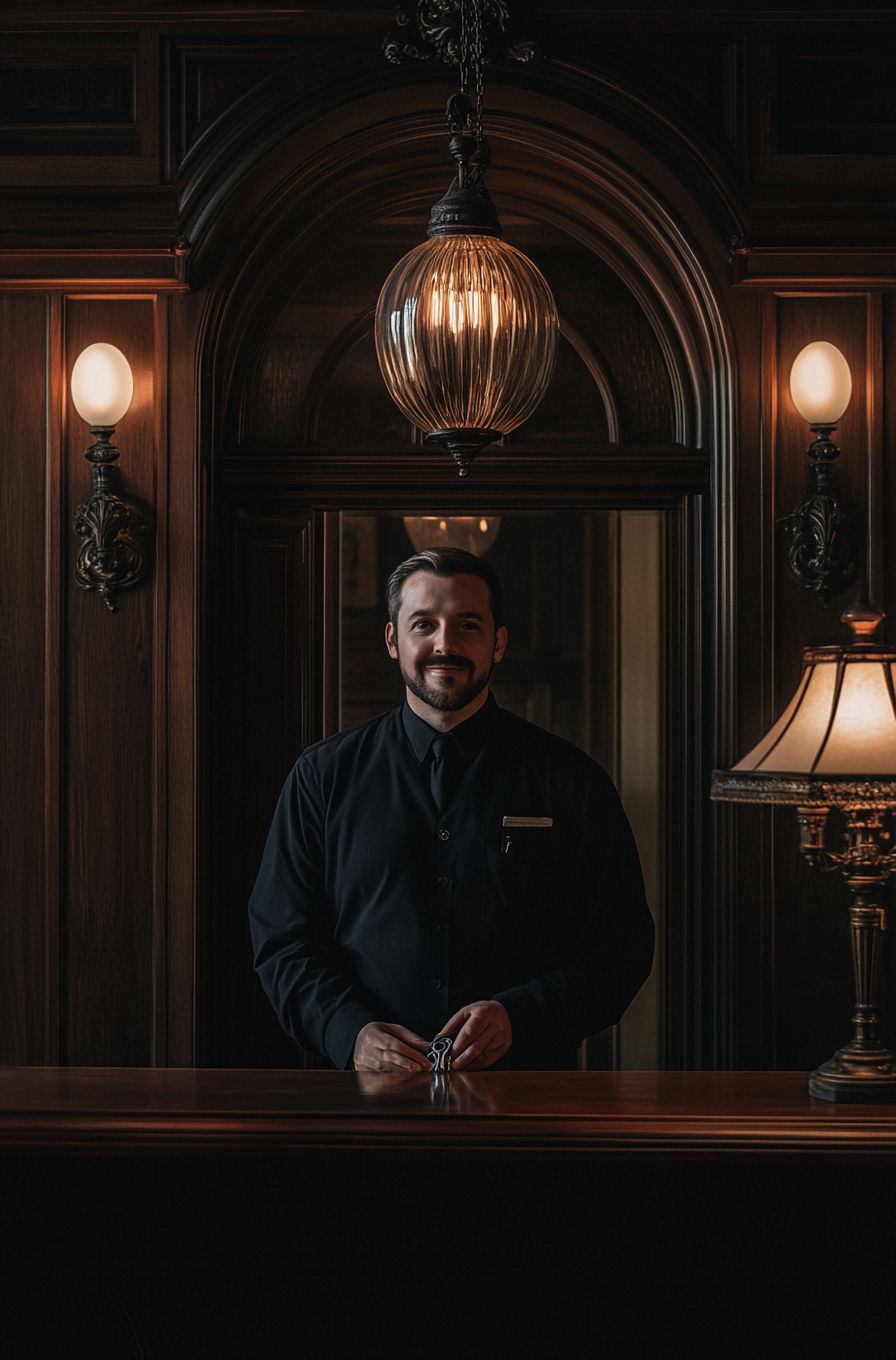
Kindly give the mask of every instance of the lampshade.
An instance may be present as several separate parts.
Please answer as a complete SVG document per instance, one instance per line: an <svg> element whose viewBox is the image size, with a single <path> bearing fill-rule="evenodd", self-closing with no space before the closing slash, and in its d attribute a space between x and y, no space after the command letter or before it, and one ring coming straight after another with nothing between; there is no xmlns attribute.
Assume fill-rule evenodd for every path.
<svg viewBox="0 0 896 1360"><path fill-rule="evenodd" d="M404 524L415 550L419 552L429 548L459 548L483 557L497 538L501 523L500 517L475 516L424 516L420 517L404 516Z"/></svg>
<svg viewBox="0 0 896 1360"><path fill-rule="evenodd" d="M851 398L852 382L849 366L841 352L831 342L817 341L804 347L795 360L791 371L790 390L795 407L810 425L834 425L845 411Z"/></svg>
<svg viewBox="0 0 896 1360"><path fill-rule="evenodd" d="M795 694L768 734L730 771L715 771L712 797L742 801L837 804L839 787L846 800L854 797L856 784L866 780L890 784L896 796L896 651L861 640L872 632L880 616L857 613L846 617L855 632L851 646L805 647L802 674Z"/></svg>
<svg viewBox="0 0 896 1360"><path fill-rule="evenodd" d="M120 350L108 343L94 343L82 351L75 363L71 377L71 395L77 410L87 424L92 427L114 427L129 409L133 394L133 377L127 360Z"/></svg>
<svg viewBox="0 0 896 1360"><path fill-rule="evenodd" d="M383 287L377 309L375 327L378 358L387 388L404 415L426 432L463 431L488 433L494 439L516 428L537 408L551 380L560 325L552 295L540 272L525 256L493 235L460 234L436 236L415 248L398 263Z"/></svg>

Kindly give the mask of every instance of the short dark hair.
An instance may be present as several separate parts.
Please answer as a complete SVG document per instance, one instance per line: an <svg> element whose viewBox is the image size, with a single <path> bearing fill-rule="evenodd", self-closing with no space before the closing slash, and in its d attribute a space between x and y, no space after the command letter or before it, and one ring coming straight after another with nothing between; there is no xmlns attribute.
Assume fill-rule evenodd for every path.
<svg viewBox="0 0 896 1360"><path fill-rule="evenodd" d="M492 566L476 555L458 548L429 548L415 554L398 565L389 577L386 589L386 600L390 621L396 626L401 603L404 582L412 575L421 571L444 577L460 575L472 575L485 581L489 591L490 605L496 631L504 625L503 596L499 577Z"/></svg>

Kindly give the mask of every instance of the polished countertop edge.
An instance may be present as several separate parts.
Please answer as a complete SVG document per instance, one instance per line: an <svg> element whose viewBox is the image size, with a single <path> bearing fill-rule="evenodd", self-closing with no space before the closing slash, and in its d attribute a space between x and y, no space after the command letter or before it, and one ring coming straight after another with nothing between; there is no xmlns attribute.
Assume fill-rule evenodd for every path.
<svg viewBox="0 0 896 1360"><path fill-rule="evenodd" d="M352 1129L324 1120L247 1121L228 1127L222 1118L200 1122L83 1120L57 1127L14 1121L0 1134L0 1146L7 1155L208 1155L337 1157L353 1155L420 1158L453 1156L550 1157L585 1159L777 1159L808 1156L826 1159L896 1160L896 1129L861 1123L844 1129L792 1127L774 1123L720 1128L717 1121L690 1121L687 1127L645 1121L637 1128L620 1121L611 1129L571 1129L558 1124L547 1131L524 1124L511 1129L502 1121L464 1121L449 1132L422 1121L404 1120L385 1128L382 1121L358 1122Z"/></svg>
<svg viewBox="0 0 896 1360"><path fill-rule="evenodd" d="M829 1104L808 1098L805 1073L457 1073L435 1090L430 1078L372 1079L357 1074L260 1069L0 1068L0 1145L8 1155L207 1155L341 1157L541 1157L620 1160L767 1159L896 1159L896 1105Z"/></svg>

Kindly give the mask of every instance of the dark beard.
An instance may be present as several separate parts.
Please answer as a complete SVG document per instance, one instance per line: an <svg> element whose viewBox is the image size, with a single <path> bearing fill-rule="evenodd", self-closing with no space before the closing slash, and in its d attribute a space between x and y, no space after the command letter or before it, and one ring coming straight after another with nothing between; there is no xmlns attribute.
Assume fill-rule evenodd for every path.
<svg viewBox="0 0 896 1360"><path fill-rule="evenodd" d="M458 688L442 689L429 685L426 680L426 666L419 676L406 671L399 654L399 665L402 678L409 690L418 698L436 711L447 712L454 712L464 708L478 697L486 687L490 679L491 669L483 676L474 679L472 666L466 659L449 656L439 659L442 664L460 665L466 668L470 677L467 684Z"/></svg>

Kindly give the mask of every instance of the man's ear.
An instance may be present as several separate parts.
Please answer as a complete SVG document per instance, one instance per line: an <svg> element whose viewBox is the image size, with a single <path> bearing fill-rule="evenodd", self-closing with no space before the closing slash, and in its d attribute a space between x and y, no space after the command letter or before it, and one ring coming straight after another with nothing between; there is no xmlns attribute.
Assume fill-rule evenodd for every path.
<svg viewBox="0 0 896 1360"><path fill-rule="evenodd" d="M494 658L495 663L499 662L502 658L507 645L508 636L506 627L502 626L496 630Z"/></svg>
<svg viewBox="0 0 896 1360"><path fill-rule="evenodd" d="M395 630L391 621L386 624L385 633L385 639L387 648L390 656L394 659L398 659L398 652L395 634Z"/></svg>

